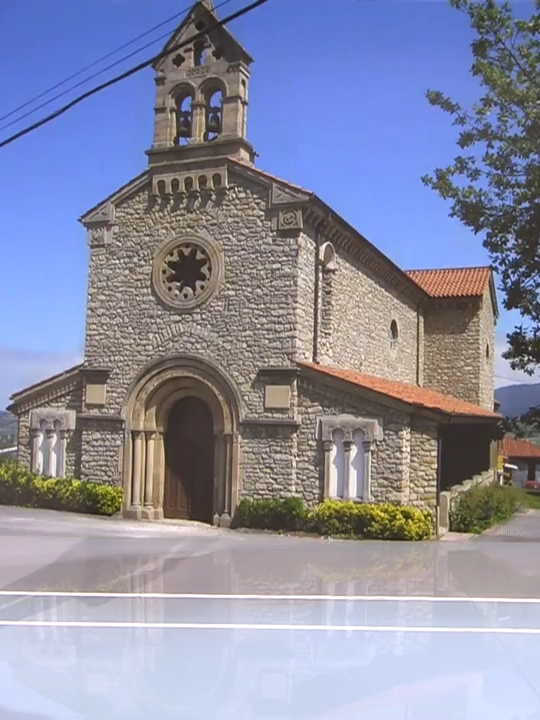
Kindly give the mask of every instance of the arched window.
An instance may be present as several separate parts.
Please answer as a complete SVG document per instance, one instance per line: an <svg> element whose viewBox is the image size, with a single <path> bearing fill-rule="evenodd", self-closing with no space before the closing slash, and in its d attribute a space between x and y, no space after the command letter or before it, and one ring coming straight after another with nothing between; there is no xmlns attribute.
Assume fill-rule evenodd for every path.
<svg viewBox="0 0 540 720"><path fill-rule="evenodd" d="M176 129L175 144L182 145L187 144L191 141L193 124L193 113L192 106L193 96L191 92L184 92L178 96L176 104Z"/></svg>
<svg viewBox="0 0 540 720"><path fill-rule="evenodd" d="M398 341L399 337L399 334L397 322L393 319L390 325L390 332L389 334L391 347L394 347Z"/></svg>
<svg viewBox="0 0 540 720"><path fill-rule="evenodd" d="M223 92L219 89L214 88L208 91L205 96L206 104L206 118L204 140L209 142L216 139L222 134L223 114Z"/></svg>

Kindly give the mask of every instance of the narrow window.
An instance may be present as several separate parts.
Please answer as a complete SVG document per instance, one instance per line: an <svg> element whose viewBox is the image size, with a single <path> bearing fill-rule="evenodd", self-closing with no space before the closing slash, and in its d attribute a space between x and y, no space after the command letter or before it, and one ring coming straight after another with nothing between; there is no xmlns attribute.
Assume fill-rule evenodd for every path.
<svg viewBox="0 0 540 720"><path fill-rule="evenodd" d="M364 444L365 436L363 430L355 430L353 437L353 445L351 451L351 466L350 479L351 483L350 494L351 499L356 499L363 500L365 496L365 455Z"/></svg>
<svg viewBox="0 0 540 720"><path fill-rule="evenodd" d="M216 139L222 134L223 106L223 94L221 90L214 90L207 94L206 99L206 124L204 138L205 141L211 141Z"/></svg>
<svg viewBox="0 0 540 720"><path fill-rule="evenodd" d="M329 485L329 496L333 498L343 499L345 490L344 484L345 480L345 469L344 434L342 430L335 430L333 434L333 444L331 452L331 475Z"/></svg>
<svg viewBox="0 0 540 720"><path fill-rule="evenodd" d="M390 326L390 343L391 347L395 347L397 343L399 338L399 334L397 322L393 319Z"/></svg>
<svg viewBox="0 0 540 720"><path fill-rule="evenodd" d="M175 144L180 145L184 145L189 143L192 137L193 116L192 103L193 99L191 93L185 93L178 97L176 112L176 131Z"/></svg>

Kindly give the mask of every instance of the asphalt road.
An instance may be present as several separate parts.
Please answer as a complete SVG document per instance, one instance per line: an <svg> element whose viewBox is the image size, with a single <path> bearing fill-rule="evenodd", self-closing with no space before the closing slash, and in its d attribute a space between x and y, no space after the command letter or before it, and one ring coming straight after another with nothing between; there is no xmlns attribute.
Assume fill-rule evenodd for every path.
<svg viewBox="0 0 540 720"><path fill-rule="evenodd" d="M0 507L0 720L30 720L206 718L215 714L237 720L292 718L426 720L540 719L540 545L535 541L503 543L496 537L455 542L399 543L332 541L224 531L197 525L144 524Z"/></svg>

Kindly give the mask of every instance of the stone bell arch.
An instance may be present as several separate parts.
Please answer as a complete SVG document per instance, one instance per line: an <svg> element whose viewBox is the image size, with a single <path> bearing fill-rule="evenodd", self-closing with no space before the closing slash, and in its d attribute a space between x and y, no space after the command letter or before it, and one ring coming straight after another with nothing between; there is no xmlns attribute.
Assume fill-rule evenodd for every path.
<svg viewBox="0 0 540 720"><path fill-rule="evenodd" d="M239 483L239 434L241 401L238 393L224 371L212 362L193 355L176 355L161 360L145 368L131 386L123 412L126 428L123 457L124 516L136 519L158 520L164 518L164 502L167 465L165 438L170 413L175 404L185 398L198 398L208 407L212 416L214 451L212 487L212 520L215 525L228 526L234 513L238 499Z"/></svg>

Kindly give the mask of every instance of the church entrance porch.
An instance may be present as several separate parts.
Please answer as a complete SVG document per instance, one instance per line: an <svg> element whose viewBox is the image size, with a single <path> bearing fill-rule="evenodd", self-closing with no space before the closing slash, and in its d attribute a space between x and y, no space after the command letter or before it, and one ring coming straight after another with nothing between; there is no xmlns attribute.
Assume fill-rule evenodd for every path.
<svg viewBox="0 0 540 720"><path fill-rule="evenodd" d="M147 369L133 385L125 406L126 432L123 459L124 515L129 518L155 520L170 518L195 520L228 527L235 510L238 496L239 439L239 401L231 383L212 363L190 356L177 356L163 361Z"/></svg>
<svg viewBox="0 0 540 720"><path fill-rule="evenodd" d="M214 450L215 440L213 428L213 417L210 409L204 401L195 396L187 396L176 403L170 411L165 438L165 486L163 512L166 518L187 519L213 523L214 465Z"/></svg>

